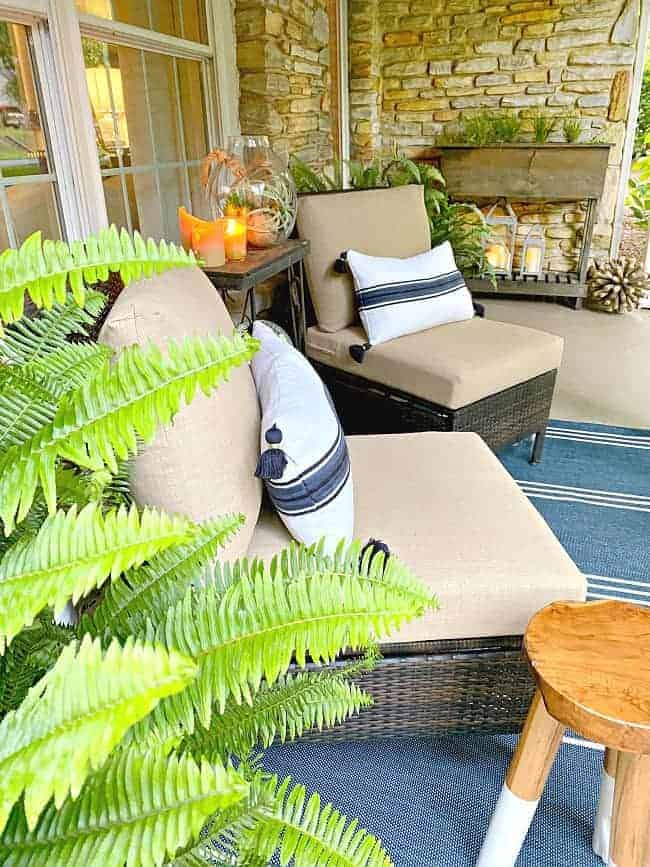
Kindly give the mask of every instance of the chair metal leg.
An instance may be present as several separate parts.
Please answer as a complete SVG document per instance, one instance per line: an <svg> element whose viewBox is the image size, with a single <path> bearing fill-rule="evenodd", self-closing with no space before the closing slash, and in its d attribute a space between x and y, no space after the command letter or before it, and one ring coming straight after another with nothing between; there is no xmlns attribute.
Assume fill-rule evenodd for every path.
<svg viewBox="0 0 650 867"><path fill-rule="evenodd" d="M540 462L542 458L546 434L546 427L543 430L539 431L534 434L532 452L530 460L530 464L536 464Z"/></svg>

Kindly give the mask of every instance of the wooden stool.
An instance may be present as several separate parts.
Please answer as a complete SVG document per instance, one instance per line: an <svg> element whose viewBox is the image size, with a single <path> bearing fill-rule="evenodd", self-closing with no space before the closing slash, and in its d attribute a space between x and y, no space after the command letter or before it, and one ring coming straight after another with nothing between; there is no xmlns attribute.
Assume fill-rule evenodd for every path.
<svg viewBox="0 0 650 867"><path fill-rule="evenodd" d="M524 646L538 686L478 860L477 867L514 867L567 726L606 747L601 798L594 837L594 850L612 867L647 867L650 863L650 610L623 602L608 601L589 603L554 603L537 614L528 625Z"/></svg>

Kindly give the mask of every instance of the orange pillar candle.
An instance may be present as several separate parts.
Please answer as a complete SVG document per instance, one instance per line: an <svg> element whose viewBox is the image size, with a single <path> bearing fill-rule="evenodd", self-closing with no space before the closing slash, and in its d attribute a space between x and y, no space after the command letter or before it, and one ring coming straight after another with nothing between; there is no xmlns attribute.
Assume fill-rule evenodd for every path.
<svg viewBox="0 0 650 867"><path fill-rule="evenodd" d="M178 211L179 225L181 243L184 249L188 251L192 249L192 235L197 223L202 222L188 212L185 207L179 207Z"/></svg>
<svg viewBox="0 0 650 867"><path fill-rule="evenodd" d="M195 227L192 234L192 249L208 268L215 268L224 265L226 260L225 249L224 224L223 219L212 222L204 223Z"/></svg>
<svg viewBox="0 0 650 867"><path fill-rule="evenodd" d="M247 222L245 218L225 217L225 253L228 261L238 261L246 258L247 252Z"/></svg>

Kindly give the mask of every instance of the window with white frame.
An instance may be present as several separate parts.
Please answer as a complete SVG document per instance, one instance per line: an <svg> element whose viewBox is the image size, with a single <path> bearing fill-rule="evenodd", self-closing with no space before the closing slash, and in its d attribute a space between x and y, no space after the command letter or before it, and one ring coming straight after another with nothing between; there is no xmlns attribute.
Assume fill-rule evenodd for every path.
<svg viewBox="0 0 650 867"><path fill-rule="evenodd" d="M0 19L0 248L19 245L33 231L41 229L46 237L57 238L61 236L56 178L52 165L52 158L42 119L42 110L38 82L34 68L30 27Z"/></svg>
<svg viewBox="0 0 650 867"><path fill-rule="evenodd" d="M200 166L203 156L221 139L214 55L205 0L10 0L0 4L0 245L16 246L32 231L40 228L47 237L74 237L108 223L139 230L145 236L178 240L177 208L182 204L201 216L209 216L200 181Z"/></svg>

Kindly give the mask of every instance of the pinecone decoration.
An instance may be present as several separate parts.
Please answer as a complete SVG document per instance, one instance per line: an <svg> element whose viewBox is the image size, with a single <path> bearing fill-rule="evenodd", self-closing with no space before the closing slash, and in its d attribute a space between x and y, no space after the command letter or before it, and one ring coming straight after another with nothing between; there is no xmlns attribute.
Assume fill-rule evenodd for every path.
<svg viewBox="0 0 650 867"><path fill-rule="evenodd" d="M643 296L650 288L650 281L644 269L635 258L620 257L614 260L597 260L588 272L588 287L587 306L591 309L611 313L622 313L637 309Z"/></svg>

